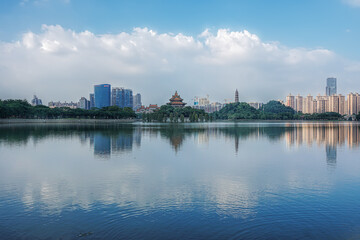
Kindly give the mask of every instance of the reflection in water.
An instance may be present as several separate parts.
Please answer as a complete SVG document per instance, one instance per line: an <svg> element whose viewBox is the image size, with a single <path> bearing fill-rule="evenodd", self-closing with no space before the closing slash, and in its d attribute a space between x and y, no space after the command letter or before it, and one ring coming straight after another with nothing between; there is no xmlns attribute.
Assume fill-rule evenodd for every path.
<svg viewBox="0 0 360 240"><path fill-rule="evenodd" d="M110 156L111 150L110 142L110 137L108 136L102 135L101 133L97 133L95 134L94 135L94 154L100 156Z"/></svg>
<svg viewBox="0 0 360 240"><path fill-rule="evenodd" d="M327 164L330 166L334 166L336 165L337 151L336 147L330 145L326 145L326 156Z"/></svg>
<svg viewBox="0 0 360 240"><path fill-rule="evenodd" d="M79 232L94 232L94 239L171 239L174 233L180 238L207 239L262 239L265 235L270 239L312 238L317 239L341 239L349 235L335 235L342 232L345 225L354 230L360 220L359 215L353 214L356 204L360 200L358 172L360 168L358 161L346 161L357 156L357 151L348 151L359 147L359 125L346 123L227 123L206 124L141 124L109 125L52 125L0 126L0 235L11 236L4 239L75 239ZM323 160L326 156L328 166L344 163L341 168L334 168L335 174L329 174ZM104 158L110 161L97 161ZM346 178L346 184L340 184ZM9 233L3 229L11 229Z"/></svg>
<svg viewBox="0 0 360 240"><path fill-rule="evenodd" d="M326 156L327 164L332 167L336 166L337 152L337 147L346 145L350 148L358 148L360 143L360 136L359 125L356 124L354 125L350 123L316 123L314 124L304 124L298 125L290 131L286 132L286 142L289 147L295 146L299 147L301 145L305 143L310 146L316 143L318 145L325 145L326 152Z"/></svg>
<svg viewBox="0 0 360 240"><path fill-rule="evenodd" d="M235 145L235 152L238 153L241 142L250 139L255 139L266 138L272 141L280 141L285 138L286 143L289 148L295 147L299 147L304 144L310 146L314 144L321 145L325 145L327 162L330 165L336 165L337 147L346 145L350 148L358 148L360 144L360 128L358 124L344 123L330 123L309 123L301 124L297 123L277 124L263 124L259 123L247 124L217 124L209 125L203 124L185 125L181 124L175 125L106 125L42 125L2 127L0 134L0 144L13 145L27 145L30 139L35 145L45 139L50 137L65 138L77 136L83 145L87 140L94 149L94 155L103 158L110 158L112 154L116 154L132 150L134 144L140 148L142 136L148 136L151 138L156 138L160 137L167 140L176 153L180 150L182 145L187 138L195 138L198 144L209 144L209 139L222 137L226 139L234 139Z"/></svg>
<svg viewBox="0 0 360 240"><path fill-rule="evenodd" d="M123 132L124 131L118 132L119 133L114 132L110 135L100 132L95 133L90 136L90 144L94 146L94 155L100 157L105 158L109 158L111 154L117 154L122 152L131 151L134 143L139 147L141 143L141 132L138 127L137 129Z"/></svg>

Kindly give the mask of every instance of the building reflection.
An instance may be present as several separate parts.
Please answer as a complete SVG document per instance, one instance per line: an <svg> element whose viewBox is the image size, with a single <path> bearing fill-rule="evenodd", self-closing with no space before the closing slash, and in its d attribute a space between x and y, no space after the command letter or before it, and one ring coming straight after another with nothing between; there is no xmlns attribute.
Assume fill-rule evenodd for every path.
<svg viewBox="0 0 360 240"><path fill-rule="evenodd" d="M168 140L175 152L179 151L186 138L191 137L195 139L196 144L208 144L211 139L225 138L234 141L235 152L238 153L241 142L250 139L256 139L265 138L271 141L277 142L285 139L287 147L291 148L295 147L299 147L303 145L311 146L315 144L319 146L323 145L326 151L327 161L329 165L336 165L337 149L338 146L346 146L349 148L356 148L360 146L360 128L358 124L343 123L292 123L284 125L263 125L259 124L247 125L237 125L222 127L215 126L206 128L186 128L182 126L151 129L143 129L140 131L149 131L153 137L159 136L156 132L160 133L160 136Z"/></svg>
<svg viewBox="0 0 360 240"><path fill-rule="evenodd" d="M360 143L360 129L358 125L346 124L331 123L323 124L325 123L317 124L310 124L298 125L294 127L292 131L288 131L286 134L286 141L288 146L291 147L295 145L300 145L304 142L310 146L315 143L319 145L323 144L331 146L341 146L345 145L351 148L355 147L359 147Z"/></svg>
<svg viewBox="0 0 360 240"><path fill-rule="evenodd" d="M93 146L94 152L94 156L105 159L111 157L111 155L119 154L131 151L134 145L139 147L141 144L141 130L138 128L130 128L126 129L113 129L110 131L102 131L94 132L90 137L90 145Z"/></svg>
<svg viewBox="0 0 360 240"><path fill-rule="evenodd" d="M94 135L94 153L95 155L103 157L110 156L111 150L111 141L110 137L100 134L102 133L97 133L95 134Z"/></svg>
<svg viewBox="0 0 360 240"><path fill-rule="evenodd" d="M305 145L309 147L315 145L324 147L326 155L326 160L329 166L336 166L337 152L338 147L358 148L360 145L360 125L355 123L341 122L318 123L304 122L300 123L275 124L271 123L237 123L224 125L220 123L190 125L184 124L166 125L168 124L152 125L57 125L37 125L33 126L29 125L9 128L1 128L0 135L0 145L26 145L29 141L36 144L50 137L63 138L77 137L82 145L90 143L96 157L103 158L110 158L112 154L119 154L132 151L133 147L140 147L142 142L142 138L155 139L159 137L167 141L175 152L180 151L184 143L189 139L194 139L194 144L201 145L207 145L215 139L224 139L232 143L237 154L240 151L242 142L251 139L257 140L262 139L266 139L274 142L285 141L287 148L296 148Z"/></svg>
<svg viewBox="0 0 360 240"><path fill-rule="evenodd" d="M294 147L298 147L305 143L309 146L315 144L319 146L324 145L326 152L326 161L329 166L335 166L337 157L337 148L343 146L350 148L358 148L360 145L360 126L348 123L315 123L311 124L304 124L295 126L292 131L288 131L285 135L286 143L289 148Z"/></svg>
<svg viewBox="0 0 360 240"><path fill-rule="evenodd" d="M333 146L329 145L327 145L326 148L326 159L328 166L336 166L337 152L337 148Z"/></svg>

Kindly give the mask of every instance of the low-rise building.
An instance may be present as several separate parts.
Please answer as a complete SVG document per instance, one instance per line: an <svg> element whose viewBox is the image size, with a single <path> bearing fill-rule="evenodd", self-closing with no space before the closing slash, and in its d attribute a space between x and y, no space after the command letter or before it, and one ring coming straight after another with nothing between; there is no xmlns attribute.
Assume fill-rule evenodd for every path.
<svg viewBox="0 0 360 240"><path fill-rule="evenodd" d="M142 106L138 109L137 108L136 113L152 113L157 110L161 108L156 104L150 104L148 107Z"/></svg>
<svg viewBox="0 0 360 240"><path fill-rule="evenodd" d="M64 103L60 102L61 101L55 102L52 101L48 103L48 105L50 108L54 108L67 107L74 109L78 108L78 103L75 103L71 101L72 102L68 103L65 101Z"/></svg>

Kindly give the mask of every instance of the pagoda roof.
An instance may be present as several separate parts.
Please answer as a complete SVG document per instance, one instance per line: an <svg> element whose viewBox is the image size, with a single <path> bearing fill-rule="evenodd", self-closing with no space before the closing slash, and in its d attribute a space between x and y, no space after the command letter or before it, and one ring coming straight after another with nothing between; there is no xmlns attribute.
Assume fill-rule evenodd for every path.
<svg viewBox="0 0 360 240"><path fill-rule="evenodd" d="M170 102L166 104L168 105L176 107L182 107L186 105L187 104L183 102L183 100L177 92L177 90L174 95L173 94L172 98L169 99Z"/></svg>
<svg viewBox="0 0 360 240"><path fill-rule="evenodd" d="M183 100L177 92L177 90L174 95L168 100L171 101L183 101Z"/></svg>
<svg viewBox="0 0 360 240"><path fill-rule="evenodd" d="M179 102L172 102L168 104L172 105L184 105L187 103Z"/></svg>

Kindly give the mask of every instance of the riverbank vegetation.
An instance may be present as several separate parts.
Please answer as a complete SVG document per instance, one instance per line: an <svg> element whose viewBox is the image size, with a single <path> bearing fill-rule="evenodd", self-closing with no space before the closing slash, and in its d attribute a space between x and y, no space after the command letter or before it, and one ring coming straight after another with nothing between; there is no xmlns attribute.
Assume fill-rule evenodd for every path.
<svg viewBox="0 0 360 240"><path fill-rule="evenodd" d="M271 101L265 104L258 110L252 107L248 104L243 102L239 103L234 103L228 104L218 112L213 113L213 118L221 120L239 120L243 119L256 120L342 120L345 118L338 113L331 112L323 113L305 114L298 112L291 108L286 106L281 103L277 101Z"/></svg>
<svg viewBox="0 0 360 240"><path fill-rule="evenodd" d="M298 112L291 108L284 105L277 101L271 101L264 105L258 110L243 102L237 103L232 103L228 104L219 111L209 114L202 110L193 108L189 106L182 108L175 108L168 105L164 105L152 113L144 113L140 115L136 115L134 111L130 108L120 108L116 106L107 107L100 109L94 108L90 110L65 108L51 108L42 105L36 106L31 106L26 100L0 100L0 118L49 119L73 118L90 119L125 119L140 118L145 122L206 122L214 120L344 120L343 116L337 113L331 112L323 113L305 114ZM360 121L360 113L355 116L356 120Z"/></svg>
<svg viewBox="0 0 360 240"><path fill-rule="evenodd" d="M180 122L207 122L212 120L212 117L207 113L203 110L197 109L195 109L189 106L182 108L175 108L171 106L167 105L162 105L159 110L157 110L152 113L143 113L141 117L144 122L175 122L173 123Z"/></svg>
<svg viewBox="0 0 360 240"><path fill-rule="evenodd" d="M123 119L136 118L135 112L130 108L121 108L114 106L107 107L100 109L94 108L90 110L81 109L61 108L50 108L44 105L32 106L25 100L0 100L0 118L13 118L36 119L49 119L72 118L95 119Z"/></svg>

